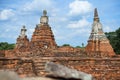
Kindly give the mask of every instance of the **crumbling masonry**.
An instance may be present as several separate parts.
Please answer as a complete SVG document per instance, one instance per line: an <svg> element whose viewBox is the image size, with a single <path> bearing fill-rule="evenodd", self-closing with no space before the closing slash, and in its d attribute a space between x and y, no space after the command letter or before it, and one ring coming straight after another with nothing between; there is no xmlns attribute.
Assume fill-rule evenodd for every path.
<svg viewBox="0 0 120 80"><path fill-rule="evenodd" d="M98 16L97 9L95 9L94 14L94 19L93 21L91 34L89 38L88 43L85 49L84 50L80 48L76 48L68 46L57 46L56 42L55 41L53 33L49 24L48 25L49 19L47 15L47 11L45 9L43 12L43 16L41 16L40 20L40 24L37 24L33 33L32 38L31 40L28 39L26 34L25 33L27 30L24 25L19 36L17 39L16 45L14 49L15 50L8 50L0 51L0 69L3 70L11 70L16 72L22 77L40 76L44 76L48 74L47 73L44 68L46 62L48 61L52 61L56 63L62 64L71 68L72 68L88 73L93 75L96 80L120 80L120 56L115 54L112 47L109 42L102 29L102 24L101 24Z"/></svg>

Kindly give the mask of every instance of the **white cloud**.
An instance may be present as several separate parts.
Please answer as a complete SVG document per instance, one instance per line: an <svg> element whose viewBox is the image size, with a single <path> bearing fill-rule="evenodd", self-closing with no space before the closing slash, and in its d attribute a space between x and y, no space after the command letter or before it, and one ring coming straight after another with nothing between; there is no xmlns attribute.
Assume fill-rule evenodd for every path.
<svg viewBox="0 0 120 80"><path fill-rule="evenodd" d="M89 22L84 18L78 21L74 21L69 24L68 23L68 28L83 28L89 26L90 26L90 22Z"/></svg>
<svg viewBox="0 0 120 80"><path fill-rule="evenodd" d="M91 3L88 2L88 1L74 0L74 2L70 3L69 6L70 10L69 15L74 15L85 14L93 10L91 9L93 8Z"/></svg>
<svg viewBox="0 0 120 80"><path fill-rule="evenodd" d="M35 26L35 24L39 23L39 21L38 21L40 16L42 15L38 13L41 13L43 9L46 9L48 12L49 19L49 23L53 30L55 37L56 41L60 42L60 43L64 41L67 43L72 42L71 38L72 39L76 39L77 41L77 37L83 36L87 35L88 30L89 30L86 26L90 27L89 26L89 23L86 18L82 18L81 20L77 20L78 18L76 19L76 17L74 18L74 16L71 20L71 16L68 16L69 12L69 8L68 10L64 10L64 9L56 5L55 6L53 0L33 0L28 2L28 1L23 4L18 8L14 9L16 10L14 13L14 11L10 9L10 11L14 14L16 15L13 17L17 19L15 23L13 22L15 21L11 21L9 26L7 22L6 26L7 24L7 26L4 27L9 28L11 28L6 30L4 28L4 30L8 33L1 36L0 37L5 38L5 37L7 34L9 38L16 40L16 39L19 35L20 33L21 25L24 25L29 26L29 29L27 29L27 33L26 33L29 39L31 39ZM76 15L76 12L73 9L75 8L70 8L70 12L72 12L71 15L74 14ZM86 12L82 13L80 12L78 13L77 14L81 13L80 14L88 13ZM7 13L8 18L6 19L9 19L9 15ZM73 18L75 19L73 20L77 19L75 20L77 21L72 21ZM79 9L82 7L79 7L78 10L78 11L80 11ZM15 39L11 37L15 36ZM12 34L9 33L12 31ZM73 1L75 2L78 0ZM12 17L11 15L10 19ZM65 5L68 6L70 5ZM83 7L82 9L84 10ZM67 14L65 13L68 12ZM87 16L86 14L85 17ZM86 35L81 35L84 34ZM1 12L0 14L1 16ZM34 14L35 12L35 16ZM23 16L24 14L24 18ZM14 23L14 27L13 25ZM29 14L31 15L28 15ZM16 29L13 29L14 28Z"/></svg>
<svg viewBox="0 0 120 80"><path fill-rule="evenodd" d="M51 8L49 7L52 6L52 1L50 0L32 0L32 2L30 2L26 3L23 7L24 7L23 10L26 11L37 11L41 9Z"/></svg>
<svg viewBox="0 0 120 80"><path fill-rule="evenodd" d="M0 20L5 20L9 19L15 15L14 11L11 9L5 9L1 11L0 14Z"/></svg>

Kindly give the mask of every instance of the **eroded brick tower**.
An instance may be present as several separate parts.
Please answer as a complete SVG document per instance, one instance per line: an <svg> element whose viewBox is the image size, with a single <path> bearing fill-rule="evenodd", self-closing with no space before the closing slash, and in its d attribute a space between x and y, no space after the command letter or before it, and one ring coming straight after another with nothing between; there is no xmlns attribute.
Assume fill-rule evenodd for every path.
<svg viewBox="0 0 120 80"><path fill-rule="evenodd" d="M57 47L54 37L54 36L52 32L51 28L48 23L49 19L48 21L47 11L45 9L43 12L43 16L41 16L40 20L40 24L36 25L36 27L34 32L32 36L31 43L31 45L35 44L33 45L38 46L48 48L52 48L52 49Z"/></svg>
<svg viewBox="0 0 120 80"><path fill-rule="evenodd" d="M102 55L107 55L112 56L110 55L115 55L115 54L111 45L110 45L109 41L104 33L102 28L102 24L100 22L98 15L97 8L95 8L94 13L94 17L92 26L92 30L89 38L88 43L86 47L86 51L89 53L97 53L98 52Z"/></svg>
<svg viewBox="0 0 120 80"><path fill-rule="evenodd" d="M27 30L24 25L23 28L22 27L21 32L18 38L17 37L17 41L14 49L16 51L20 50L18 51L24 51L22 52L26 51L26 49L29 45L29 39L27 37L26 32Z"/></svg>

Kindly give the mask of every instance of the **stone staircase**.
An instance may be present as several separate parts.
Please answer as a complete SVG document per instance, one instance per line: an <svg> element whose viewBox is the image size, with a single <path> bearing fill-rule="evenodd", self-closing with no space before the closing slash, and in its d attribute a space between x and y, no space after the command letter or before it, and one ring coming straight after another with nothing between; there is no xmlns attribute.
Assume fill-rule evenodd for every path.
<svg viewBox="0 0 120 80"><path fill-rule="evenodd" d="M48 73L45 71L45 66L46 62L51 60L51 58L45 57L40 57L33 60L34 71L37 77L38 76L43 76Z"/></svg>

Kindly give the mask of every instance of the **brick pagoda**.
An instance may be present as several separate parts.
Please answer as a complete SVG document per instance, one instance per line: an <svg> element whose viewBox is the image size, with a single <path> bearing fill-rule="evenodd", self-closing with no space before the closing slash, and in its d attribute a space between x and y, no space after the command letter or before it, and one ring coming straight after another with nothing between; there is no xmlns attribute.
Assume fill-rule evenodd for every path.
<svg viewBox="0 0 120 80"><path fill-rule="evenodd" d="M100 53L102 55L107 55L112 56L110 55L115 55L115 54L112 47L109 42L109 41L104 33L102 28L102 24L100 22L98 15L97 8L95 8L94 13L94 17L93 21L91 34L89 38L88 43L86 47L86 51L89 53Z"/></svg>
<svg viewBox="0 0 120 80"><path fill-rule="evenodd" d="M33 32L32 39L30 40L28 39L26 34L25 33L27 30L24 25L19 36L17 39L15 48L12 50L6 50L0 51L0 70L9 70L14 71L18 73L20 77L32 77L43 76L47 75L47 72L45 70L45 63L49 61L50 61L64 65L68 67L73 68L77 70L85 72L92 75L95 80L120 80L120 56L115 54L112 47L111 46L102 29L102 24L101 24L98 16L97 9L95 9L94 14L94 20L93 22L91 34L89 38L88 43L85 49L70 47L72 46L57 46L56 42L55 41L53 33L50 26L49 27L48 20L49 22L46 9L43 12L43 16L41 16L40 21L40 23L36 25L35 31Z"/></svg>
<svg viewBox="0 0 120 80"><path fill-rule="evenodd" d="M46 48L56 48L57 46L57 45L55 41L54 36L52 32L51 28L48 23L49 20L48 19L47 13L45 9L43 12L43 16L41 16L40 20L40 24L36 25L35 31L34 31L32 36L31 43L35 44L36 43L42 42L43 46Z"/></svg>
<svg viewBox="0 0 120 80"><path fill-rule="evenodd" d="M21 32L18 38L17 39L17 40L14 50L19 51L20 49L24 49L25 50L29 45L29 39L28 39L26 34L24 33L28 30L24 28L26 27L24 25L23 28L22 27Z"/></svg>

